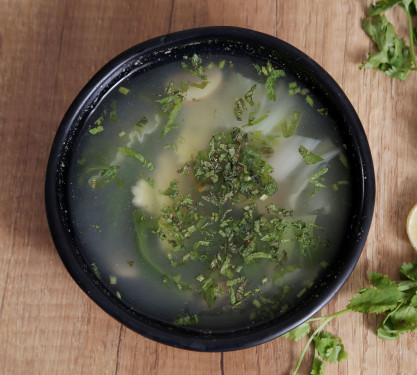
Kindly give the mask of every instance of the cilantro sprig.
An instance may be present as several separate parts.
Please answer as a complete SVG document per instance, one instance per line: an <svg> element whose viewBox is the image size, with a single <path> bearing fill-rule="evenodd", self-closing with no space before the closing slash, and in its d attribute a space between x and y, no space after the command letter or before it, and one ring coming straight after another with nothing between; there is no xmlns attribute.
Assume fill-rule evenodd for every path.
<svg viewBox="0 0 417 375"><path fill-rule="evenodd" d="M278 79L286 76L285 71L280 69L275 69L268 60L266 66L260 66L255 63L253 65L259 76L266 78L265 85L266 94L268 98L273 101L276 101L275 85L277 80Z"/></svg>
<svg viewBox="0 0 417 375"><path fill-rule="evenodd" d="M325 362L335 363L347 358L341 339L323 330L328 323L339 316L349 312L358 312L364 314L374 314L382 316L377 332L378 337L385 339L398 339L400 335L417 329L417 261L410 263L403 263L399 270L402 280L398 281L392 280L386 275L371 272L369 276L371 285L356 292L357 296L351 299L346 309L340 311L328 316L311 318L283 336L286 338L297 341L308 336L312 330L311 322L322 322L309 337L301 353L292 375L296 374L301 364L309 345L314 341L315 351L311 374L324 375Z"/></svg>
<svg viewBox="0 0 417 375"><path fill-rule="evenodd" d="M364 30L371 38L377 47L377 51L370 52L367 59L359 68L372 68L380 70L390 77L405 80L411 71L417 70L417 60L414 48L414 44L417 40L417 26L413 24L412 16L417 14L417 0L380 0L370 5L367 11L367 18L362 19L362 26ZM397 35L394 27L383 14L397 5L404 9L407 20L409 35L409 44L402 38Z"/></svg>

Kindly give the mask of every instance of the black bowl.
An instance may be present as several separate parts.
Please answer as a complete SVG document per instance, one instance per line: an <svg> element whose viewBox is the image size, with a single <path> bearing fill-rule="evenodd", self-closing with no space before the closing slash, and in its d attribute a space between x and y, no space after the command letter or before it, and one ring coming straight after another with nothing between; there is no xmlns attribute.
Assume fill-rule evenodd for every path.
<svg viewBox="0 0 417 375"><path fill-rule="evenodd" d="M52 236L60 257L74 280L99 306L116 319L133 330L149 338L171 346L200 351L220 351L240 349L256 345L280 336L300 324L318 311L338 292L353 270L364 246L371 222L374 204L375 186L373 166L368 143L362 126L354 109L337 83L316 63L302 52L277 38L250 30L232 27L207 27L173 33L141 43L124 52L105 65L88 83L78 95L66 113L58 130L51 151L47 170L45 194L47 216ZM133 309L115 296L97 277L83 255L83 249L74 236L73 221L68 212L67 180L73 152L80 133L88 117L105 95L124 78L135 71L161 65L170 59L208 51L215 53L225 53L236 56L247 56L279 66L293 74L325 104L336 124L345 144L351 168L352 192L352 206L342 245L326 271L321 273L313 285L294 306L289 307L285 313L260 325L219 333L206 333L170 325L148 317Z"/></svg>

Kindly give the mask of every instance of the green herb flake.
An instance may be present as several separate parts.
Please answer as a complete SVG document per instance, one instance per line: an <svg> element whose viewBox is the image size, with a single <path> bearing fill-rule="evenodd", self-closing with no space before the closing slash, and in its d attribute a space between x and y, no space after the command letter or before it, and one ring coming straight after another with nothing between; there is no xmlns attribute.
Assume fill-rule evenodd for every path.
<svg viewBox="0 0 417 375"><path fill-rule="evenodd" d="M184 59L190 62L190 66L187 62L181 62L181 64L184 70L185 70L193 76L196 76L203 80L206 80L207 78L205 74L205 67L204 67L202 58L197 55L198 54L192 54L194 55L190 58L184 56Z"/></svg>
<svg viewBox="0 0 417 375"><path fill-rule="evenodd" d="M266 77L265 88L268 99L276 101L275 87L277 79L285 77L285 71L273 68L272 64L268 61L266 66L261 67L257 64L253 64L255 69L260 76Z"/></svg>
<svg viewBox="0 0 417 375"><path fill-rule="evenodd" d="M314 102L312 97L309 95L308 94L305 98L306 103L311 107L315 106L314 105Z"/></svg>
<svg viewBox="0 0 417 375"><path fill-rule="evenodd" d="M310 178L310 182L314 185L314 189L310 196L314 196L319 189L322 188L326 188L326 186L320 182L322 180L322 176L326 173L328 172L328 168L326 167L324 168L323 168L316 173Z"/></svg>
<svg viewBox="0 0 417 375"><path fill-rule="evenodd" d="M94 263L92 263L91 266L93 271L97 278L101 279L101 275L96 264Z"/></svg>
<svg viewBox="0 0 417 375"><path fill-rule="evenodd" d="M176 181L171 181L170 184L169 188L166 189L162 194L168 196L173 199L177 197L179 193L178 182Z"/></svg>
<svg viewBox="0 0 417 375"><path fill-rule="evenodd" d="M346 156L342 153L339 154L339 159L343 166L347 169L349 169L349 164Z"/></svg>
<svg viewBox="0 0 417 375"><path fill-rule="evenodd" d="M274 69L268 77L265 84L265 88L267 92L267 97L271 100L276 101L275 87L276 81L276 80L285 76L285 72L282 70L276 70Z"/></svg>
<svg viewBox="0 0 417 375"><path fill-rule="evenodd" d="M116 297L119 299L123 298L121 297L121 293L118 291L116 291Z"/></svg>
<svg viewBox="0 0 417 375"><path fill-rule="evenodd" d="M322 107L324 108L319 108L318 107L317 112L320 114L324 116L328 116L329 111L328 108Z"/></svg>
<svg viewBox="0 0 417 375"><path fill-rule="evenodd" d="M98 125L100 126L97 126L89 130L89 133L93 135L95 135L103 131L104 129L102 125Z"/></svg>
<svg viewBox="0 0 417 375"><path fill-rule="evenodd" d="M120 86L118 90L118 92L124 95L128 95L130 91L131 90L125 87L121 86Z"/></svg>
<svg viewBox="0 0 417 375"><path fill-rule="evenodd" d="M122 131L118 133L119 138L120 137L124 137L126 134L126 132L124 131Z"/></svg>
<svg viewBox="0 0 417 375"><path fill-rule="evenodd" d="M193 314L195 315L183 315L174 320L173 324L177 326L187 326L194 325L198 324L199 320L197 315Z"/></svg>
<svg viewBox="0 0 417 375"><path fill-rule="evenodd" d="M299 152L304 159L305 163L309 165L312 165L322 161L324 159L317 155L312 152L307 150L308 149L301 145L300 144L299 151Z"/></svg>
<svg viewBox="0 0 417 375"><path fill-rule="evenodd" d="M218 67L218 68L223 69L226 63L226 60L221 60L220 62L219 60Z"/></svg>
<svg viewBox="0 0 417 375"><path fill-rule="evenodd" d="M253 100L253 98L254 90L256 89L256 85L255 83L245 94L245 99L248 104L252 106L255 104Z"/></svg>
<svg viewBox="0 0 417 375"><path fill-rule="evenodd" d="M188 82L188 84L189 86L194 87L201 89L205 89L206 87L210 82L208 81L204 81L200 83L196 83Z"/></svg>
<svg viewBox="0 0 417 375"><path fill-rule="evenodd" d="M116 285L117 283L117 277L112 275L109 276L109 281L110 285Z"/></svg>
<svg viewBox="0 0 417 375"><path fill-rule="evenodd" d="M127 263L129 267L132 267L135 262L136 261L130 260L128 260Z"/></svg>
<svg viewBox="0 0 417 375"><path fill-rule="evenodd" d="M293 96L301 92L301 88L298 86L296 82L290 82L289 85L289 95Z"/></svg>
<svg viewBox="0 0 417 375"><path fill-rule="evenodd" d="M245 102L242 98L236 98L234 107L233 112L235 116L236 120L240 121L242 120L243 112L246 111L247 108Z"/></svg>
<svg viewBox="0 0 417 375"><path fill-rule="evenodd" d="M112 101L110 105L111 111L109 115L109 120L112 122L117 122L118 118L117 119L116 106L116 102L114 101Z"/></svg>
<svg viewBox="0 0 417 375"><path fill-rule="evenodd" d="M310 323L308 321L301 324L295 328L283 335L283 337L291 340L298 341L306 336L310 333L311 329Z"/></svg>
<svg viewBox="0 0 417 375"><path fill-rule="evenodd" d="M104 117L103 115L99 117L94 123L94 124L99 126L100 124L101 126L104 121Z"/></svg>
<svg viewBox="0 0 417 375"><path fill-rule="evenodd" d="M152 162L147 161L143 155L139 153L128 147L119 147L118 150L120 153L126 156L131 157L136 159L147 168L150 170L153 170L154 168Z"/></svg>
<svg viewBox="0 0 417 375"><path fill-rule="evenodd" d="M287 121L283 121L281 124L281 128L284 138L287 138L293 135L298 125L301 114L302 113L298 111L294 111L293 115L290 122L290 126L288 128L287 123Z"/></svg>
<svg viewBox="0 0 417 375"><path fill-rule="evenodd" d="M153 189L154 185L154 180L152 178L148 177L146 179L145 177L145 181L149 184L147 185L151 186Z"/></svg>
<svg viewBox="0 0 417 375"><path fill-rule="evenodd" d="M147 125L148 121L147 117L145 116L143 116L134 126L135 130L142 131L145 126Z"/></svg>

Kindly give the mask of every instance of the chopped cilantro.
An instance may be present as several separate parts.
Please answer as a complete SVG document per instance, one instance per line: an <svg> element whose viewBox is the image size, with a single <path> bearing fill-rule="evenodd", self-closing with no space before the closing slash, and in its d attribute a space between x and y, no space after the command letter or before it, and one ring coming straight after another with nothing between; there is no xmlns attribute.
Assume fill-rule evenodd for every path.
<svg viewBox="0 0 417 375"><path fill-rule="evenodd" d="M310 178L310 182L314 185L314 189L310 196L314 196L319 189L321 188L325 188L326 186L320 182L322 180L322 176L326 173L327 173L328 169L326 166L325 168L323 168L316 173Z"/></svg>
<svg viewBox="0 0 417 375"><path fill-rule="evenodd" d="M281 124L281 129L284 137L287 138L293 135L298 125L301 114L302 113L298 111L294 111L293 115L290 122L290 126L288 127L287 125L287 121L283 121Z"/></svg>
<svg viewBox="0 0 417 375"><path fill-rule="evenodd" d="M317 240L313 235L311 226L299 220L294 220L290 211L280 209L274 205L267 205L267 215L259 215L255 201L262 201L274 194L277 189L276 181L269 175L274 169L261 157L266 153L264 144L258 139L243 132L238 128L234 128L229 134L219 133L213 136L206 151L201 152L177 171L179 175L186 175L194 178L196 188L193 194L182 194L178 181L171 181L169 187L161 193L171 198L171 203L163 206L158 216L149 220L149 227L161 240L166 242L167 256L172 266L177 267L198 261L206 265L206 269L196 277L197 286L191 287L174 276L164 275L165 283L175 284L179 289L187 287L198 291L210 308L220 294L227 294L233 306L238 306L247 298L260 293L259 288L248 288L248 281L241 271L248 265L263 261L268 261L280 266L286 254L280 242L289 237L298 244L302 254L317 246ZM142 215L137 227L137 237L144 238L143 229L146 221ZM262 284L272 283L276 280L260 276L258 282ZM290 267L281 271L281 277L295 269ZM233 208L239 203L241 215L236 215ZM223 281L226 286L226 290L220 286ZM266 310L270 311L272 305Z"/></svg>
<svg viewBox="0 0 417 375"><path fill-rule="evenodd" d="M247 91L245 95L245 99L249 105L253 106L255 104L253 100L253 97L254 91L256 88L256 84L252 86L250 90Z"/></svg>
<svg viewBox="0 0 417 375"><path fill-rule="evenodd" d="M197 55L198 54L193 54L193 55L190 59L188 56L184 56L184 60L191 62L188 65L186 61L181 62L182 67L193 76L196 76L202 79L202 80L206 80L207 78L205 74L205 67L204 67L202 58Z"/></svg>
<svg viewBox="0 0 417 375"><path fill-rule="evenodd" d="M271 100L276 101L275 86L276 80L280 78L285 77L285 71L276 69L272 67L272 64L268 61L266 66L261 67L257 64L253 64L254 67L259 75L266 78L265 86L266 92L267 97Z"/></svg>
<svg viewBox="0 0 417 375"><path fill-rule="evenodd" d="M153 170L154 168L152 162L147 161L143 155L139 153L128 147L119 147L118 150L120 153L126 156L128 156L136 159L147 168L150 170Z"/></svg>
<svg viewBox="0 0 417 375"><path fill-rule="evenodd" d="M101 126L104 121L104 117L103 115L99 117L94 123L94 124L99 126L100 124Z"/></svg>
<svg viewBox="0 0 417 375"><path fill-rule="evenodd" d="M125 88L127 87L120 86L118 90L118 92L124 95L125 95L129 94L130 90L131 89Z"/></svg>
<svg viewBox="0 0 417 375"><path fill-rule="evenodd" d="M289 95L293 96L294 95L301 92L301 88L298 86L296 82L290 82L289 85Z"/></svg>
<svg viewBox="0 0 417 375"><path fill-rule="evenodd" d="M198 324L199 320L197 315L193 314L195 315L183 315L177 318L173 323L174 325L179 326L185 326L194 325Z"/></svg>
<svg viewBox="0 0 417 375"><path fill-rule="evenodd" d="M220 62L219 60L218 67L218 68L223 69L226 63L226 60L221 60Z"/></svg>
<svg viewBox="0 0 417 375"><path fill-rule="evenodd" d="M319 108L318 107L317 112L320 114L324 116L327 116L329 112L328 109L329 108L322 107L324 108Z"/></svg>
<svg viewBox="0 0 417 375"><path fill-rule="evenodd" d="M188 85L194 87L201 89L203 89L208 85L209 81L204 81L200 83L196 83L188 82Z"/></svg>
<svg viewBox="0 0 417 375"><path fill-rule="evenodd" d="M146 180L145 181L150 185L148 186L154 187L154 180L152 178L148 177L144 179Z"/></svg>
<svg viewBox="0 0 417 375"><path fill-rule="evenodd" d="M246 111L247 108L245 102L242 98L236 98L234 107L233 112L235 116L236 120L241 121L242 119L243 112Z"/></svg>
<svg viewBox="0 0 417 375"><path fill-rule="evenodd" d="M305 163L310 165L315 164L323 160L324 159L317 155L312 152L307 150L304 146L300 145L299 150L299 152L304 159Z"/></svg>
<svg viewBox="0 0 417 375"><path fill-rule="evenodd" d="M109 120L112 122L117 122L116 104L116 102L114 101L112 101L110 105L111 111L109 115Z"/></svg>
<svg viewBox="0 0 417 375"><path fill-rule="evenodd" d="M94 263L92 263L91 266L94 273L97 277L97 278L101 279L101 275L96 264Z"/></svg>
<svg viewBox="0 0 417 375"><path fill-rule="evenodd" d="M161 105L161 115L167 117L166 122L161 133L161 137L163 137L170 131L179 127L175 120L181 108L182 103L186 96L188 88L188 85L182 82L180 89L174 88L174 83L171 81L166 89L166 96L160 99L155 100Z"/></svg>
<svg viewBox="0 0 417 375"><path fill-rule="evenodd" d="M135 129L139 131L142 131L144 127L145 127L148 122L148 120L146 116L143 116L134 126Z"/></svg>
<svg viewBox="0 0 417 375"><path fill-rule="evenodd" d="M89 133L93 135L97 134L103 131L104 129L102 125L98 125L100 126L97 126L89 130Z"/></svg>
<svg viewBox="0 0 417 375"><path fill-rule="evenodd" d="M349 169L349 164L346 156L342 153L339 154L339 159L340 161L346 169Z"/></svg>
<svg viewBox="0 0 417 375"><path fill-rule="evenodd" d="M309 95L308 94L305 98L307 104L311 107L315 106L314 105L314 102L312 97Z"/></svg>
<svg viewBox="0 0 417 375"><path fill-rule="evenodd" d="M269 114L267 113L262 116L258 118L255 118L255 116L257 112L250 112L248 118L248 123L245 125L243 126L253 126L259 123L268 118Z"/></svg>

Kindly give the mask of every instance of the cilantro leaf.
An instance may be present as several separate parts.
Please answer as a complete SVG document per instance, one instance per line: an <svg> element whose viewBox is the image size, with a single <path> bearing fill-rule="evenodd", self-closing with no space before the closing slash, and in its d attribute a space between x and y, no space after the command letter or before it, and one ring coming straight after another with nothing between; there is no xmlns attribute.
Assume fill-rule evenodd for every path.
<svg viewBox="0 0 417 375"><path fill-rule="evenodd" d="M281 124L281 128L284 138L287 138L293 135L298 125L299 120L301 115L301 112L297 111L295 111L291 119L289 128L287 125L287 121L283 121Z"/></svg>
<svg viewBox="0 0 417 375"><path fill-rule="evenodd" d="M393 25L389 22L385 16L376 16L366 19L362 19L362 26L364 30L372 39L378 48L378 51L370 52L367 61L362 64L359 68L372 68L380 70L390 77L405 80L408 76L412 68L412 58L410 50L405 41L396 34Z"/></svg>
<svg viewBox="0 0 417 375"><path fill-rule="evenodd" d="M319 182L322 180L322 176L329 171L327 167L324 167L316 173L310 178L310 182L314 185L314 189L310 196L314 196L319 189L321 188L325 188L327 186Z"/></svg>
<svg viewBox="0 0 417 375"><path fill-rule="evenodd" d="M383 0L381 1L377 1L376 3L372 3L368 9L367 10L367 16L370 17L376 16L381 14L398 5L404 2L404 0Z"/></svg>
<svg viewBox="0 0 417 375"><path fill-rule="evenodd" d="M246 111L247 107L244 100L241 98L236 98L234 107L233 112L235 116L236 120L240 121L242 120L243 112Z"/></svg>
<svg viewBox="0 0 417 375"><path fill-rule="evenodd" d="M182 67L193 76L196 76L202 79L202 80L206 80L207 78L205 74L205 67L204 67L202 58L198 56L198 55L194 53L190 59L188 56L184 56L184 60L189 61L190 61L190 65L185 62L185 61L181 62Z"/></svg>
<svg viewBox="0 0 417 375"><path fill-rule="evenodd" d="M276 101L275 86L277 78L281 78L285 76L285 72L282 70L275 70L274 68L270 74L267 79L265 84L265 88L267 93L267 97L271 100Z"/></svg>
<svg viewBox="0 0 417 375"><path fill-rule="evenodd" d="M128 147L119 147L118 150L120 153L126 156L128 156L136 159L141 163L147 168L150 170L153 170L154 168L152 162L147 161L145 157L141 154Z"/></svg>
<svg viewBox="0 0 417 375"><path fill-rule="evenodd" d="M403 263L399 270L400 274L404 279L408 279L413 281L417 281L417 261L415 261L411 263Z"/></svg>
<svg viewBox="0 0 417 375"><path fill-rule="evenodd" d="M252 107L255 104L253 100L253 97L254 91L256 88L256 84L252 86L250 90L248 90L245 94L245 99Z"/></svg>
<svg viewBox="0 0 417 375"><path fill-rule="evenodd" d="M97 134L103 131L104 129L102 125L99 125L89 130L89 133L93 135Z"/></svg>
<svg viewBox="0 0 417 375"><path fill-rule="evenodd" d="M310 323L307 321L300 325L283 335L284 338L290 339L295 341L299 341L302 338L306 336L310 333L311 329Z"/></svg>
<svg viewBox="0 0 417 375"><path fill-rule="evenodd" d="M318 355L322 357L323 359L332 363L335 363L344 359L347 358L347 354L344 350L344 346L340 338L334 336L328 332L322 331L314 337L315 348L317 351Z"/></svg>
<svg viewBox="0 0 417 375"><path fill-rule="evenodd" d="M307 150L308 149L301 145L300 144L299 151L299 152L304 159L305 163L310 165L315 164L323 160L324 159L317 155L312 152Z"/></svg>
<svg viewBox="0 0 417 375"><path fill-rule="evenodd" d="M378 314L387 311L393 310L404 295L397 287L396 282L391 280L388 276L377 273L370 273L370 282L375 287L367 287L358 291L359 295L351 300L347 307L355 311L363 313L374 313Z"/></svg>
<svg viewBox="0 0 417 375"><path fill-rule="evenodd" d="M275 86L276 80L280 78L285 77L285 70L278 70L273 68L272 64L268 61L266 66L261 67L257 64L253 64L253 65L259 76L262 76L267 78L265 83L265 87L267 96L270 100L276 101Z"/></svg>
<svg viewBox="0 0 417 375"><path fill-rule="evenodd" d="M177 326L185 326L194 325L198 324L199 320L197 315L193 314L195 315L186 315L180 316L175 320L174 320L173 324Z"/></svg>
<svg viewBox="0 0 417 375"><path fill-rule="evenodd" d="M319 356L317 350L315 350L313 362L312 367L310 374L313 375L324 375L325 365L324 363Z"/></svg>
<svg viewBox="0 0 417 375"><path fill-rule="evenodd" d="M161 105L161 115L167 117L167 120L161 133L161 138L165 136L168 132L179 127L175 120L182 106L182 104L186 96L189 86L182 81L180 85L180 89L176 89L174 86L174 82L171 81L168 85L165 91L166 96L160 99L154 100Z"/></svg>

